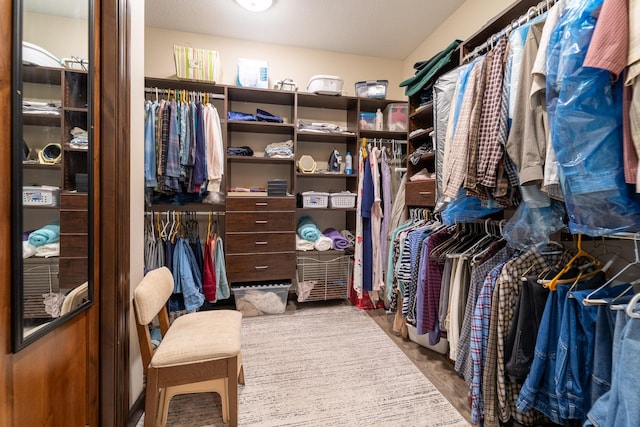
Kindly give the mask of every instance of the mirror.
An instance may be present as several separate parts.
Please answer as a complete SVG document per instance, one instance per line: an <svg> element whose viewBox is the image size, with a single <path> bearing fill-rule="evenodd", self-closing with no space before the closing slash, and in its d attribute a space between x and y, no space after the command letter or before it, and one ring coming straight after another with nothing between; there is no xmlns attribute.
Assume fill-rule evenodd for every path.
<svg viewBox="0 0 640 427"><path fill-rule="evenodd" d="M93 243L93 118L92 114L93 92L93 0L14 0L12 132L12 326L14 351L18 351L88 307L92 304Z"/></svg>

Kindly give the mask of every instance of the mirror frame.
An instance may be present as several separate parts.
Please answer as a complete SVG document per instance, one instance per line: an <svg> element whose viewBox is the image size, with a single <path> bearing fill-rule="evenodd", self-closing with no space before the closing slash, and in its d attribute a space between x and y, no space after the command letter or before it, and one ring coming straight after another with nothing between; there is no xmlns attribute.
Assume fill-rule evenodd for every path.
<svg viewBox="0 0 640 427"><path fill-rule="evenodd" d="M23 0L13 0L12 66L11 145L11 207L12 241L11 320L13 352L16 353L62 325L94 304L94 177L96 161L94 155L94 109L95 99L94 76L95 33L94 28L94 0L86 0L88 7L87 25L88 37L87 101L87 128L89 144L87 154L88 192L87 197L88 244L87 262L88 300L64 315L53 319L25 337L24 330L24 312L23 307L24 290L23 286L24 276L24 264L22 256L23 212L22 196L23 178L23 114L22 110L23 92L22 54L23 18Z"/></svg>

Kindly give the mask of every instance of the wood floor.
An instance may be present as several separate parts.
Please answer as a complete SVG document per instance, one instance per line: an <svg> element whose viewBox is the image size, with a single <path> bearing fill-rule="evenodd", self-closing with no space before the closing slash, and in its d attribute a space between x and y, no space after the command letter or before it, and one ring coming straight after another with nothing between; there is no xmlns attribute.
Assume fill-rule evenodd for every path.
<svg viewBox="0 0 640 427"><path fill-rule="evenodd" d="M386 313L385 309L374 309L370 310L366 310L370 316L387 334L431 382L450 402L470 424L471 423L470 410L467 397L469 388L465 382L455 371L452 363L447 356L426 348L405 338L393 332L392 325L394 316Z"/></svg>

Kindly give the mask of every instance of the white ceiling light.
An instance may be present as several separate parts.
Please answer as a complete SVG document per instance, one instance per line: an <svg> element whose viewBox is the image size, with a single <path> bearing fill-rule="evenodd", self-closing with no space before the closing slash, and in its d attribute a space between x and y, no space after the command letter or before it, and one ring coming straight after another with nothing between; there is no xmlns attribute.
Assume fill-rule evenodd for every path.
<svg viewBox="0 0 640 427"><path fill-rule="evenodd" d="M272 0L236 0L236 2L244 8L250 11L257 12L265 11L270 8L273 2Z"/></svg>

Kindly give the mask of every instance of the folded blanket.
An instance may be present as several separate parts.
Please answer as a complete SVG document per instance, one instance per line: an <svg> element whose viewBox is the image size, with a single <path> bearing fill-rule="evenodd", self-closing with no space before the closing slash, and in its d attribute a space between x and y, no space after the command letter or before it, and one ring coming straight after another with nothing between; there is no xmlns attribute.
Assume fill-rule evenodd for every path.
<svg viewBox="0 0 640 427"><path fill-rule="evenodd" d="M314 250L314 246L313 242L303 239L297 235L296 236L296 250L304 251L313 250Z"/></svg>
<svg viewBox="0 0 640 427"><path fill-rule="evenodd" d="M315 242L322 234L318 227L309 216L303 216L298 220L297 232L300 237L311 242Z"/></svg>
<svg viewBox="0 0 640 427"><path fill-rule="evenodd" d="M333 249L338 250L343 250L347 249L350 245L349 240L344 237L339 231L333 228L328 228L322 233L328 237L332 240Z"/></svg>
<svg viewBox="0 0 640 427"><path fill-rule="evenodd" d="M60 228L58 224L50 224L31 233L28 240L30 244L37 247L42 246L49 243L54 243L59 241Z"/></svg>
<svg viewBox="0 0 640 427"><path fill-rule="evenodd" d="M333 243L332 239L326 236L322 235L320 235L320 237L314 242L314 246L316 250L321 251L325 251L329 250L333 248Z"/></svg>

